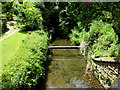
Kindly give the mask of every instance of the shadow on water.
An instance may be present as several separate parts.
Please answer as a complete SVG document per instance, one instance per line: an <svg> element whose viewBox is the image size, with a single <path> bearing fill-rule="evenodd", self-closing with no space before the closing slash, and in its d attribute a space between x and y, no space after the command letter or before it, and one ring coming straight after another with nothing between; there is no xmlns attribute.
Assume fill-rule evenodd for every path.
<svg viewBox="0 0 120 90"><path fill-rule="evenodd" d="M45 72L45 76L44 77L40 77L37 81L37 85L35 86L35 90L46 90L46 86L48 74L50 63L51 65L51 60L53 59L49 58L48 57L49 60L45 62L44 62L43 66L44 64ZM48 51L48 55L52 55L52 52L50 51Z"/></svg>
<svg viewBox="0 0 120 90"><path fill-rule="evenodd" d="M51 63L51 59L50 61L44 62L45 74L45 76L44 77L40 77L37 81L37 86L36 84L35 90L46 90L46 85L47 81L48 77L47 79L48 75L49 71L48 73L49 69L49 67Z"/></svg>

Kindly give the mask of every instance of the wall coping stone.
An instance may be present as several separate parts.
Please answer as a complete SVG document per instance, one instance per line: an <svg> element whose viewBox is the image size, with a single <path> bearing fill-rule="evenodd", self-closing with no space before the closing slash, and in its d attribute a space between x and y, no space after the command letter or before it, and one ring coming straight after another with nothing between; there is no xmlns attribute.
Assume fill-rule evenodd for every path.
<svg viewBox="0 0 120 90"><path fill-rule="evenodd" d="M120 57L101 57L97 58L93 56L91 56L94 61L98 61L109 62L116 62L120 63Z"/></svg>

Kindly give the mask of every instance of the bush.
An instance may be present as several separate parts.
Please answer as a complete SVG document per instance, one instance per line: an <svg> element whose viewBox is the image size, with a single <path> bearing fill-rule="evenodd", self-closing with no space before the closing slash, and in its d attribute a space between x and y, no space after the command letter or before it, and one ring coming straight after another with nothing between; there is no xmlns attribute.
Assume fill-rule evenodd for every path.
<svg viewBox="0 0 120 90"><path fill-rule="evenodd" d="M78 27L74 27L76 28L72 29L72 33L70 35L70 40L77 45L81 45L79 44L83 41L87 41L88 39L88 34L82 26L80 22L78 22Z"/></svg>
<svg viewBox="0 0 120 90"><path fill-rule="evenodd" d="M42 19L43 21L41 13L36 7L35 9L35 3L33 2L23 2L23 4L21 4L18 2L14 2L13 5L13 13L14 11L13 19L18 21L23 24L21 25L23 29L23 30L27 31L25 30L29 31L33 30L42 29Z"/></svg>
<svg viewBox="0 0 120 90"><path fill-rule="evenodd" d="M18 51L15 56L16 57L13 57L7 65L3 67L2 80L2 88L8 88L6 89L10 88L12 89L15 88L29 88L34 87L37 83L38 78L43 77L44 77L45 71L44 66L44 62L48 61L47 60L47 49L48 41L47 34L45 32L41 31L38 31L31 33L25 41L24 41L22 46Z"/></svg>
<svg viewBox="0 0 120 90"><path fill-rule="evenodd" d="M80 35L79 37L80 32L74 28L73 30L72 28L72 34L70 34L70 37L71 41L77 45L80 45Z"/></svg>
<svg viewBox="0 0 120 90"><path fill-rule="evenodd" d="M1 31L0 32L0 36L2 36L2 34L3 34L9 30L7 27L7 21L6 14L2 14L1 16L0 14L1 19L3 20L1 21L0 22L0 27Z"/></svg>
<svg viewBox="0 0 120 90"><path fill-rule="evenodd" d="M89 50L89 53L91 49L93 49L92 50L96 57L105 56L120 56L119 52L120 48L120 45L118 43L118 37L115 32L113 28L112 29L112 24L110 24L100 21L93 21L91 24L90 29L87 33L85 30L85 28L84 30L79 23L78 26L79 27L77 27L72 30L72 34L70 36L71 41L75 43L75 44L79 44L83 41L87 42L87 44L92 48ZM79 28L82 28L82 29L81 31Z"/></svg>
<svg viewBox="0 0 120 90"><path fill-rule="evenodd" d="M96 57L97 55L98 57L103 56L117 56L119 55L118 50L119 49L115 47L118 47L118 37L113 29L111 24L108 24L101 21L95 21L91 24L93 25L90 27L89 35L89 39L88 40L90 41L88 41L92 48Z"/></svg>

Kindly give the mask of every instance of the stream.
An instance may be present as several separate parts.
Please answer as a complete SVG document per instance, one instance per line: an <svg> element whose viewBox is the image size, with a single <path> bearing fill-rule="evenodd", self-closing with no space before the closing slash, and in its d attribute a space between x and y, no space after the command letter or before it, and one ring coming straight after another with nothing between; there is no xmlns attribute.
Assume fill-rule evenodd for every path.
<svg viewBox="0 0 120 90"><path fill-rule="evenodd" d="M95 77L95 76L90 73L86 75L85 73L87 62L85 58L81 55L79 53L79 49L51 49L51 51L53 54L53 58L49 66L48 67L46 82L46 86L45 84L46 89L49 88L103 88L103 87ZM65 39L57 39L50 44L52 46L73 46L73 45L69 40Z"/></svg>

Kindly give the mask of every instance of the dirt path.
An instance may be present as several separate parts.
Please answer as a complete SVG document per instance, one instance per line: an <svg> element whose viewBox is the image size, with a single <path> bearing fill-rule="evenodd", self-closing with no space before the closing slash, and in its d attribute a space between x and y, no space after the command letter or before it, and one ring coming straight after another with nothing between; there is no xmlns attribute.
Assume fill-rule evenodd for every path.
<svg viewBox="0 0 120 90"><path fill-rule="evenodd" d="M12 35L18 31L19 31L18 28L13 25L10 25L16 23L13 21L8 21L10 22L7 22L7 26L9 30L9 31L6 32L4 36L1 37L4 37L0 39L0 41L1 41L7 38ZM6 35L7 35L7 36L6 37Z"/></svg>
<svg viewBox="0 0 120 90"><path fill-rule="evenodd" d="M7 38L17 32L19 30L15 30L15 31L9 34L5 37L1 39L0 40L1 41Z"/></svg>

